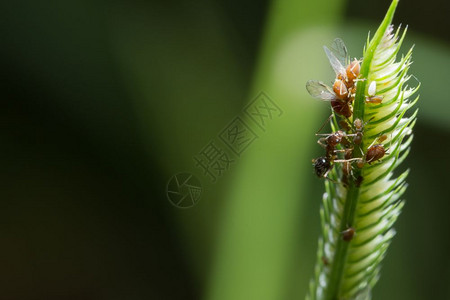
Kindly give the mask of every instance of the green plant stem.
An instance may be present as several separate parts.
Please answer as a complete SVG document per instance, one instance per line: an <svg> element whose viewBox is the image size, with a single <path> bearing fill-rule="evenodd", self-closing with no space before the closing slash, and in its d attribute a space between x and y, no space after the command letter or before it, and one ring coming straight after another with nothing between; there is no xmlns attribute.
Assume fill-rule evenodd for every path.
<svg viewBox="0 0 450 300"><path fill-rule="evenodd" d="M367 82L371 64L373 57L375 51L387 29L387 27L391 24L396 7L398 3L398 0L393 0L390 6L386 15L381 24L370 43L367 47L360 70L361 78L366 80L359 81L357 85L357 89L354 102L353 119L359 118L359 119L363 120L364 115L365 99L365 95Z"/></svg>
<svg viewBox="0 0 450 300"><path fill-rule="evenodd" d="M331 271L330 280L325 295L325 299L330 300L334 300L338 299L339 291L340 286L342 281L343 275L347 258L348 249L350 242L340 239L337 241L337 245L334 259ZM354 218L360 190L353 181L350 184L346 199L344 208L342 221L340 227L340 232L342 232L353 225Z"/></svg>
<svg viewBox="0 0 450 300"><path fill-rule="evenodd" d="M392 20L398 1L399 0L393 0L385 17L370 43L367 47L362 64L360 73L363 80L359 81L357 85L357 90L354 102L353 120L358 118L364 121L364 112L366 88L372 60L375 51ZM347 259L349 245L352 241L345 241L341 238L339 238L336 245L336 249L334 257L332 261L331 270L328 285L325 291L324 300L338 300L340 295L340 289ZM363 170L356 168L352 171L354 175L352 180L350 180L340 226L340 232L344 231L353 225L355 217L356 208L359 200L360 189L358 185L355 181L361 176L363 176ZM354 157L360 158L364 156L360 151L354 151ZM364 149L363 143L361 143L361 148Z"/></svg>

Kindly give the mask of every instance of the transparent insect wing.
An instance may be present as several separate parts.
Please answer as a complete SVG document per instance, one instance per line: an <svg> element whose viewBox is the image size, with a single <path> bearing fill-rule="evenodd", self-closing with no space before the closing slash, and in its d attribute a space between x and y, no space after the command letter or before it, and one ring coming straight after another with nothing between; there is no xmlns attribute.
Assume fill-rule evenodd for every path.
<svg viewBox="0 0 450 300"><path fill-rule="evenodd" d="M331 51L344 67L348 66L350 63L350 58L348 54L347 48L344 43L342 39L338 38L336 38L333 42L330 49Z"/></svg>
<svg viewBox="0 0 450 300"><path fill-rule="evenodd" d="M324 46L324 48L325 52L334 71L335 71L336 75L341 74L345 75L346 73L345 67L343 65L336 55L329 49L327 48L329 47Z"/></svg>
<svg viewBox="0 0 450 300"><path fill-rule="evenodd" d="M324 100L334 100L336 99L336 95L334 93L332 89L322 82L321 81L309 80L306 85L306 88L312 97Z"/></svg>

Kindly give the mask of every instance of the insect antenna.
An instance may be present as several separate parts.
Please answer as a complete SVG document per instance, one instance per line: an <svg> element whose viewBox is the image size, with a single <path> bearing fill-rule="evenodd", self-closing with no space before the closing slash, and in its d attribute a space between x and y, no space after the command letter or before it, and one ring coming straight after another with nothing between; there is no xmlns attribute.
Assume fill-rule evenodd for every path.
<svg viewBox="0 0 450 300"><path fill-rule="evenodd" d="M324 128L326 124L330 122L330 121L333 116L333 112L325 121L316 133L315 135L320 135L319 132Z"/></svg>

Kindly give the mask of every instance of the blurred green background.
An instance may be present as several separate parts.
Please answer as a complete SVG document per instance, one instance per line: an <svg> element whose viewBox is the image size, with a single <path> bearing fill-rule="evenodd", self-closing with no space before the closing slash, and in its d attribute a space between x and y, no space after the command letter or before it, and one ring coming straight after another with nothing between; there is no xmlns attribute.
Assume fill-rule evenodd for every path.
<svg viewBox="0 0 450 300"><path fill-rule="evenodd" d="M332 80L333 75L321 47L340 36L347 44L352 57L361 57L368 30L374 33L390 2L367 3L360 1L235 1L213 0L158 2L151 1L85 0L46 1L3 1L0 7L1 71L0 140L1 144L0 275L1 299L261 299L303 299L313 272L319 228L319 206L324 183L313 175L310 160L322 153L314 135L329 113L329 105L310 98L304 87L308 79ZM450 62L448 1L400 1L394 21L410 25L403 52L415 43L413 72L422 83L415 137L406 165L411 169L406 206L396 225L398 233L383 264L382 276L374 291L374 299L431 299L450 299L449 176L450 103L448 94ZM241 116L259 136L214 183L192 159L212 140L220 144L219 135L236 116ZM178 172L190 172L200 180L203 190L200 201L190 209L175 208L166 197L166 182ZM268 121L263 131L242 110L263 90L284 113Z"/></svg>

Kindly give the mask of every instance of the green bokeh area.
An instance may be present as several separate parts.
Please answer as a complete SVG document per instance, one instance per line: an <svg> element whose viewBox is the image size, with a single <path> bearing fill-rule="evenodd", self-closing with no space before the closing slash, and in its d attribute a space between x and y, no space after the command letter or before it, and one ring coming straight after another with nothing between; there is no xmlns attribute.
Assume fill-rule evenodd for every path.
<svg viewBox="0 0 450 300"><path fill-rule="evenodd" d="M0 121L1 160L0 259L0 299L150 299L259 300L304 299L315 265L317 241L320 231L319 206L324 187L312 172L311 159L323 154L314 134L330 114L329 104L310 98L304 86L309 78L330 82L334 76L321 47L339 36L346 42L352 57L361 57L367 33L375 31L390 2L365 3L356 1L218 1L173 2L78 0L54 1L19 0L2 3L0 28L2 72ZM383 263L382 275L373 293L374 299L431 299L450 299L450 259L448 182L449 176L450 103L447 90L450 76L449 4L433 0L425 6L419 1L400 1L393 23L409 24L403 54L415 43L411 71L421 82L418 120L411 152L403 167L411 169L405 207L396 225L397 234ZM196 176L202 188L198 203L189 208L178 208L168 200L166 192L169 179L182 171ZM214 180L196 161L212 142L233 160ZM237 117L255 137L245 148L234 152L226 141ZM263 127L251 112L262 91L273 110L259 110L266 115ZM187 194L199 192L185 185L181 191Z"/></svg>

